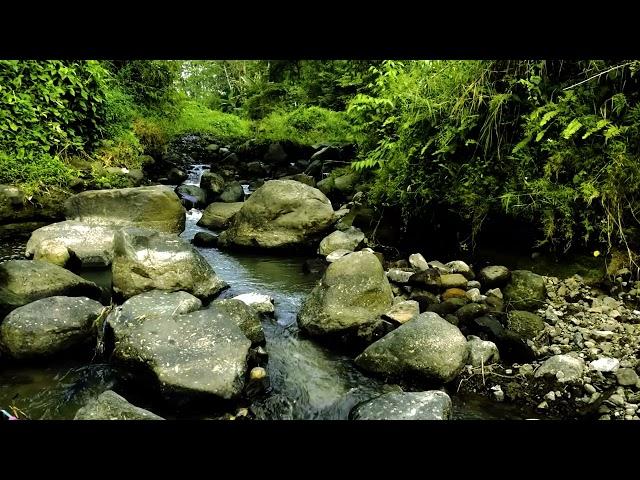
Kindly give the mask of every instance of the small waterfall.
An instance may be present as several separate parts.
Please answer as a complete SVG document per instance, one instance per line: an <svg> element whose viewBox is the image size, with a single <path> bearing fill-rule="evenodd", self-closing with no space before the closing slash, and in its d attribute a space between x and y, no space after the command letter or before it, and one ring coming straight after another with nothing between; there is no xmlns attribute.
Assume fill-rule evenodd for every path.
<svg viewBox="0 0 640 480"><path fill-rule="evenodd" d="M182 183L185 185L192 185L199 186L201 177L204 171L209 169L209 165L203 164L191 165L189 172L188 173L188 178Z"/></svg>

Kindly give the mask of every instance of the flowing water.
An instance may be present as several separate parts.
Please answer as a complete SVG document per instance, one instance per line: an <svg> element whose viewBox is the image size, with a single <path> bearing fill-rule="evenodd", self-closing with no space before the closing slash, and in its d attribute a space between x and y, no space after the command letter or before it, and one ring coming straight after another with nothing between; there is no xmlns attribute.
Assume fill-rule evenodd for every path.
<svg viewBox="0 0 640 480"><path fill-rule="evenodd" d="M357 369L350 357L333 352L299 335L296 322L296 314L303 300L319 279L318 274L304 274L302 267L305 258L222 252L216 248L198 250L211 264L218 275L231 286L220 297L227 298L244 293L255 292L272 296L274 300L275 318L263 320L269 358L267 367L271 383L271 389L268 395L252 405L252 409L259 419L347 419L351 407L360 402L395 388L363 374ZM84 360L61 360L38 366L0 366L0 408L16 407L29 418L70 419L88 399L108 389L125 390L132 379L129 373L107 363L91 363L91 357ZM532 412L523 412L516 405L498 404L479 396L461 396L449 391L454 403L454 419L512 419L533 418ZM186 229L180 236L190 240L197 232L207 230L195 224L203 213L193 209L187 213ZM0 243L0 257L5 259L24 251L25 240ZM109 284L110 278L106 272L86 271L82 275L101 284ZM153 401L137 396L135 400L128 396L133 403L154 410ZM186 183L199 184L202 168L192 170ZM164 405L157 413L172 417Z"/></svg>

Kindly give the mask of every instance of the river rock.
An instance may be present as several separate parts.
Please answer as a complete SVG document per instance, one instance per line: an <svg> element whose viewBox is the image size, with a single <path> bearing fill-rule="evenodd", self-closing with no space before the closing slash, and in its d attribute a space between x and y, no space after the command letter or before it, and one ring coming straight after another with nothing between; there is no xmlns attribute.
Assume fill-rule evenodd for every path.
<svg viewBox="0 0 640 480"><path fill-rule="evenodd" d="M609 357L605 357L592 361L589 365L592 370L604 373L609 372L615 372L619 367L620 363L618 359Z"/></svg>
<svg viewBox="0 0 640 480"><path fill-rule="evenodd" d="M244 190L242 186L239 182L236 181L226 184L223 191L218 198L219 202L229 203L233 203L242 202L244 199Z"/></svg>
<svg viewBox="0 0 640 480"><path fill-rule="evenodd" d="M56 296L88 297L96 300L101 298L101 289L94 283L84 279L59 266L41 260L11 260L0 263L0 318L2 318L13 309L33 302L42 298Z"/></svg>
<svg viewBox="0 0 640 480"><path fill-rule="evenodd" d="M364 370L387 376L415 378L419 377L440 382L448 382L454 379L463 368L468 356L467 341L458 328L432 312L425 312L389 333L368 347L355 360L356 364Z"/></svg>
<svg viewBox="0 0 640 480"><path fill-rule="evenodd" d="M264 161L270 164L279 164L286 163L288 156L284 149L280 143L276 142L269 145L268 150L264 155Z"/></svg>
<svg viewBox="0 0 640 480"><path fill-rule="evenodd" d="M297 181L312 187L316 188L316 182L313 176L307 175L303 173L298 174L290 175L280 178L283 180L292 180Z"/></svg>
<svg viewBox="0 0 640 480"><path fill-rule="evenodd" d="M346 250L353 251L362 245L365 239L364 233L356 227L351 227L343 231L335 231L327 236L321 241L317 252L321 255L326 256L337 250Z"/></svg>
<svg viewBox="0 0 640 480"><path fill-rule="evenodd" d="M229 203L221 202L216 202L211 204L205 209L201 218L197 223L197 225L216 230L228 228L233 218L240 210L245 202L233 202Z"/></svg>
<svg viewBox="0 0 640 480"><path fill-rule="evenodd" d="M334 182L334 188L343 194L347 194L353 191L356 183L358 181L359 175L357 172L352 172L341 176L335 177Z"/></svg>
<svg viewBox="0 0 640 480"><path fill-rule="evenodd" d="M410 278L414 275L414 272L410 270L404 270L397 268L390 268L386 273L387 278L393 282L403 284L408 283Z"/></svg>
<svg viewBox="0 0 640 480"><path fill-rule="evenodd" d="M262 325L256 309L248 305L243 301L235 298L234 299L216 300L209 305L208 309L214 311L219 317L226 317L234 321L245 335L251 341L253 345L261 344L265 342L265 337Z"/></svg>
<svg viewBox="0 0 640 480"><path fill-rule="evenodd" d="M580 381L585 369L585 364L583 360L576 355L570 354L563 354L559 355L555 355L547 360L539 367L535 373L535 378L550 377L554 378L560 383L576 383Z"/></svg>
<svg viewBox="0 0 640 480"><path fill-rule="evenodd" d="M74 420L163 420L165 419L149 411L131 404L124 398L111 390L107 390L96 398L91 400L77 411Z"/></svg>
<svg viewBox="0 0 640 480"><path fill-rule="evenodd" d="M228 286L216 274L211 266L198 251L185 240L174 235L140 228L124 228L116 233L114 250L115 254L112 266L113 282L113 290L126 298L153 289L176 291L183 290L203 299L209 299Z"/></svg>
<svg viewBox="0 0 640 480"><path fill-rule="evenodd" d="M516 270L511 273L511 280L506 286L503 291L505 302L511 306L511 308L521 310L532 310L540 308L544 305L546 298L546 289L543 277L537 274L524 270Z"/></svg>
<svg viewBox="0 0 640 480"><path fill-rule="evenodd" d="M251 343L234 321L215 308L170 317L151 317L133 327L124 338L116 343L114 354L117 359L124 362L147 367L152 372L164 393L197 394L209 394L226 399L236 398L242 392L247 366L247 359Z"/></svg>
<svg viewBox="0 0 640 480"><path fill-rule="evenodd" d="M415 317L420 313L418 302L414 300L404 300L406 301L401 301L393 305L390 310L385 313L384 317L388 318L400 324L404 324Z"/></svg>
<svg viewBox="0 0 640 480"><path fill-rule="evenodd" d="M447 420L451 418L452 402L449 396L444 391L435 390L422 392L393 392L382 395L357 406L350 414L350 418L357 420Z"/></svg>
<svg viewBox="0 0 640 480"><path fill-rule="evenodd" d="M410 276L409 281L410 284L425 288L429 290L438 290L441 286L441 273L435 268L429 268L428 270L417 272ZM465 280L465 286L466 284L466 278Z"/></svg>
<svg viewBox="0 0 640 480"><path fill-rule="evenodd" d="M27 243L25 252L26 256L44 260L63 266L52 258L58 258L57 250L61 247L74 256L81 262L83 267L107 266L111 264L113 257L113 244L116 228L108 226L86 224L78 221L69 220L55 223L38 229L33 232Z"/></svg>
<svg viewBox="0 0 640 480"><path fill-rule="evenodd" d="M5 317L4 321L0 325L0 347L13 358L20 359L51 356L88 341L95 332L93 323L103 310L103 306L97 301L84 297L53 296L41 299L15 309Z"/></svg>
<svg viewBox="0 0 640 480"><path fill-rule="evenodd" d="M445 289L454 288L466 288L468 282L466 278L461 274L457 273L447 274L440 275L440 284L441 288Z"/></svg>
<svg viewBox="0 0 640 480"><path fill-rule="evenodd" d="M535 358L535 354L532 349L526 342L526 341L515 332L505 329L499 320L489 315L484 315L474 319L469 326L478 332L488 335L490 339L496 343L502 356L508 359L527 362L531 361Z"/></svg>
<svg viewBox="0 0 640 480"><path fill-rule="evenodd" d="M273 302L273 298L267 295L260 294L256 293L247 293L232 297L236 300L238 300L253 308L256 312L261 313L265 313L270 314L275 312L275 310Z"/></svg>
<svg viewBox="0 0 640 480"><path fill-rule="evenodd" d="M200 187L206 191L208 200L211 200L217 197L224 189L225 182L222 176L209 170L205 170L202 174L200 181Z"/></svg>
<svg viewBox="0 0 640 480"><path fill-rule="evenodd" d="M217 246L218 240L218 236L210 233L204 232L197 232L191 241L191 243L195 246L206 248L213 248Z"/></svg>
<svg viewBox="0 0 640 480"><path fill-rule="evenodd" d="M638 382L639 378L637 373L631 368L619 368L615 373L618 384L622 386L634 386Z"/></svg>
<svg viewBox="0 0 640 480"><path fill-rule="evenodd" d="M183 185L176 186L175 192L181 200L182 199L187 200L191 207L192 208L204 208L207 204L207 192L203 189L195 185Z"/></svg>
<svg viewBox="0 0 640 480"><path fill-rule="evenodd" d="M419 253L409 255L409 263L415 270L419 271L423 271L428 270L429 267L427 262L423 256Z"/></svg>
<svg viewBox="0 0 640 480"><path fill-rule="evenodd" d="M544 322L541 317L533 313L525 311L511 310L513 311L508 312L507 317L506 325L508 329L527 339L533 339L544 330L545 326Z"/></svg>
<svg viewBox="0 0 640 480"><path fill-rule="evenodd" d="M186 180L188 178L188 174L182 170L176 167L172 167L167 174L167 183L174 185L179 184Z"/></svg>
<svg viewBox="0 0 640 480"><path fill-rule="evenodd" d="M169 187L159 185L120 189L86 191L70 197L65 203L65 213L68 220L74 220L91 225L137 227L154 229L165 232L178 233L184 231L185 221L185 210L176 194Z"/></svg>
<svg viewBox="0 0 640 480"><path fill-rule="evenodd" d="M455 260L445 264L445 268L452 274L460 274L464 276L467 280L471 280L474 276L473 272L468 264L463 261L459 260Z"/></svg>
<svg viewBox="0 0 640 480"><path fill-rule="evenodd" d="M327 255L327 256L325 260L329 263L332 263L341 258L351 253L354 253L350 250L342 249L338 249Z"/></svg>
<svg viewBox="0 0 640 480"><path fill-rule="evenodd" d="M488 308L485 304L472 303L468 303L470 304L464 305L455 311L455 316L464 324L469 323L476 318L477 318L488 312Z"/></svg>
<svg viewBox="0 0 640 480"><path fill-rule="evenodd" d="M288 180L273 180L267 182L250 196L233 220L230 228L220 236L220 245L267 248L282 248L307 245L317 239L332 223L334 219L331 203L320 191L299 182Z"/></svg>
<svg viewBox="0 0 640 480"><path fill-rule="evenodd" d="M468 363L475 367L479 367L493 363L498 362L500 358L498 349L494 342L483 340L476 336L470 335L468 338L468 342L469 356Z"/></svg>
<svg viewBox="0 0 640 480"><path fill-rule="evenodd" d="M40 243L34 255L32 256L34 260L39 260L48 262L58 266L65 267L71 259L71 255L68 249L60 240L54 239L47 239ZM31 255L27 255L27 257L31 257Z"/></svg>
<svg viewBox="0 0 640 480"><path fill-rule="evenodd" d="M391 288L380 263L374 254L362 251L349 254L329 265L320 282L305 300L298 314L298 323L303 331L316 336L356 333L359 329L376 322L378 317L389 310L393 302L393 296Z"/></svg>
<svg viewBox="0 0 640 480"><path fill-rule="evenodd" d="M445 300L452 298L467 298L467 293L465 290L458 288L448 288L442 295L442 299Z"/></svg>
<svg viewBox="0 0 640 480"><path fill-rule="evenodd" d="M496 265L483 268L479 273L478 277L484 288L502 287L509 281L511 274L508 268L504 266L494 266Z"/></svg>

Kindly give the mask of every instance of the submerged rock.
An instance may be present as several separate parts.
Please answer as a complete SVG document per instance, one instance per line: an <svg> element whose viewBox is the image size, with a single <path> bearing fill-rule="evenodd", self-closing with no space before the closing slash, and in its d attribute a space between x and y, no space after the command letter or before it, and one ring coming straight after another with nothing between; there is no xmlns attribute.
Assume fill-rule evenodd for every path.
<svg viewBox="0 0 640 480"><path fill-rule="evenodd" d="M198 251L185 240L172 234L137 228L124 228L115 235L115 254L112 267L114 291L127 298L145 291L156 289L172 291L186 291L202 299L209 299L228 286L219 278L211 266Z"/></svg>
<svg viewBox="0 0 640 480"><path fill-rule="evenodd" d="M38 300L18 308L9 313L0 325L0 347L13 358L20 359L51 356L87 342L95 333L94 322L101 313L104 307L97 301L84 297L53 296Z"/></svg>
<svg viewBox="0 0 640 480"><path fill-rule="evenodd" d="M467 341L458 328L432 312L425 312L389 333L371 345L355 359L356 364L364 370L387 376L397 377L418 378L441 382L448 382L454 379L463 368L468 356Z"/></svg>
<svg viewBox="0 0 640 480"><path fill-rule="evenodd" d="M124 398L111 390L107 390L96 398L91 400L84 406L79 409L73 420L163 420L165 419L149 411L131 404Z"/></svg>
<svg viewBox="0 0 640 480"><path fill-rule="evenodd" d="M449 396L444 391L434 390L433 391L417 392L388 393L361 404L352 410L349 417L355 420L446 420L451 418L452 402Z"/></svg>

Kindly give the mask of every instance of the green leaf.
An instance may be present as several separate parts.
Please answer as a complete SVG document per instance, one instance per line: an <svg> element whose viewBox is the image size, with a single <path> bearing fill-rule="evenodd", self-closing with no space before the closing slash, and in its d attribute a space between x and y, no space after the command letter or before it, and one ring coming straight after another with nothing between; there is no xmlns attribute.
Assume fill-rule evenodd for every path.
<svg viewBox="0 0 640 480"><path fill-rule="evenodd" d="M573 119L565 129L562 134L563 138L568 139L576 133L583 125L578 119Z"/></svg>
<svg viewBox="0 0 640 480"><path fill-rule="evenodd" d="M546 124L561 111L557 110L552 110L554 111L547 112L543 117L539 124L540 127L542 127Z"/></svg>

